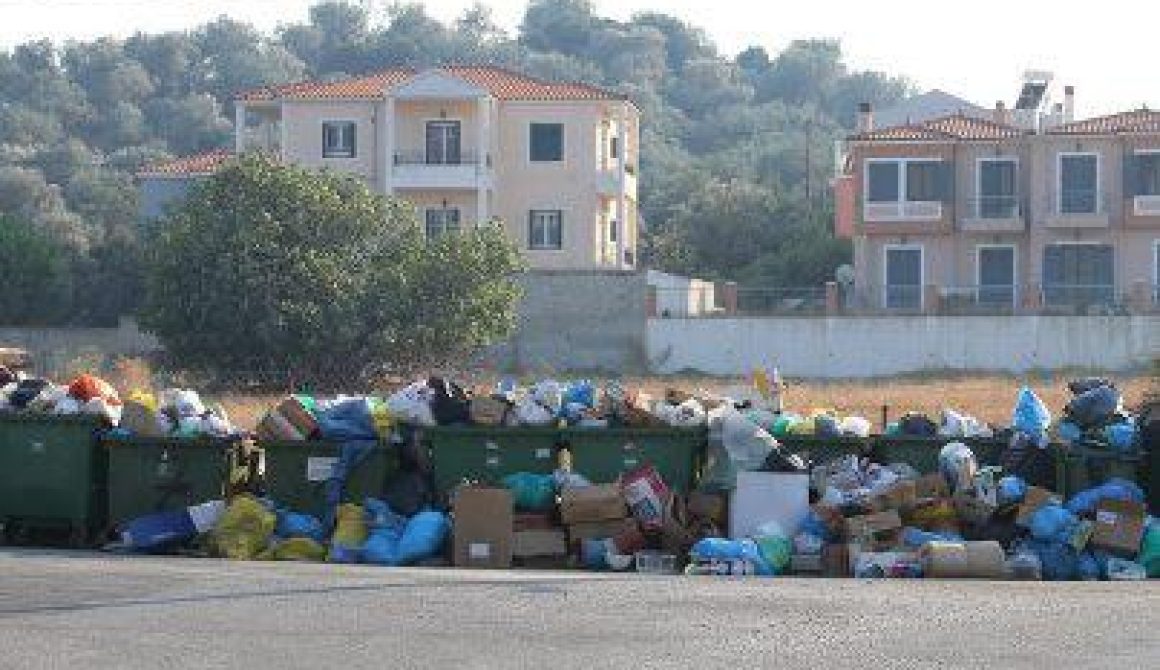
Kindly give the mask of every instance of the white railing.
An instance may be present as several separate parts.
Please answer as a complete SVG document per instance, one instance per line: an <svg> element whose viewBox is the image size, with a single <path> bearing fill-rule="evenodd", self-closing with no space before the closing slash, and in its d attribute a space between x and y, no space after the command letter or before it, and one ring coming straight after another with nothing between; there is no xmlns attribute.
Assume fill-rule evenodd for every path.
<svg viewBox="0 0 1160 670"><path fill-rule="evenodd" d="M893 221L939 221L942 217L942 203L937 201L906 201L902 202L868 202L864 204L864 220L870 222Z"/></svg>
<svg viewBox="0 0 1160 670"><path fill-rule="evenodd" d="M1136 216L1160 216L1160 195L1141 195L1134 198L1134 210Z"/></svg>

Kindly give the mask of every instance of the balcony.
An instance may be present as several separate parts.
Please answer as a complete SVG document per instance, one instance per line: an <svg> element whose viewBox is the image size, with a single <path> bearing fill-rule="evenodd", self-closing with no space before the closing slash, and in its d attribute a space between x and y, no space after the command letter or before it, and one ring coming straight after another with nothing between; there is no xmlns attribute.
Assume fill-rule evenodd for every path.
<svg viewBox="0 0 1160 670"><path fill-rule="evenodd" d="M1160 195L1140 195L1134 197L1134 212L1136 216L1160 216Z"/></svg>
<svg viewBox="0 0 1160 670"><path fill-rule="evenodd" d="M602 196L613 198L619 197L622 192L620 184L620 171L615 165L612 169L599 170L597 184L599 192ZM626 170L623 193L634 199L638 196L638 179L635 168L629 164Z"/></svg>
<svg viewBox="0 0 1160 670"><path fill-rule="evenodd" d="M391 187L402 189L472 189L492 187L492 172L489 154L482 159L476 154L465 152L452 161L430 161L424 151L417 152L402 152L394 154L391 181Z"/></svg>
<svg viewBox="0 0 1160 670"><path fill-rule="evenodd" d="M260 125L247 127L241 131L241 148L242 152L251 151L257 151L277 155L281 155L281 130L280 123L275 122Z"/></svg>
<svg viewBox="0 0 1160 670"><path fill-rule="evenodd" d="M1026 222L1018 196L1010 196L979 196L968 201L967 216L961 222L961 229L968 232L990 233L1021 232L1025 229Z"/></svg>
<svg viewBox="0 0 1160 670"><path fill-rule="evenodd" d="M1044 220L1044 227L1058 229L1108 228L1110 222L1108 200L1097 192L1090 190L1071 190L1061 192L1055 202L1053 210Z"/></svg>
<svg viewBox="0 0 1160 670"><path fill-rule="evenodd" d="M865 222L935 222L942 219L943 209L943 203L936 201L904 201L900 202L865 202L863 216Z"/></svg>

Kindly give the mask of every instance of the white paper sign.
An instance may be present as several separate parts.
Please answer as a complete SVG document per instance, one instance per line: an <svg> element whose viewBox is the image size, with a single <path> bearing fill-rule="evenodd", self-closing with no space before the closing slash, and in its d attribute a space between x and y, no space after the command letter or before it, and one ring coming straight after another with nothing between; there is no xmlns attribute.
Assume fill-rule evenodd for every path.
<svg viewBox="0 0 1160 670"><path fill-rule="evenodd" d="M338 457L309 457L307 460L306 473L306 479L310 482L317 482L328 481L332 477L335 466L338 461Z"/></svg>
<svg viewBox="0 0 1160 670"><path fill-rule="evenodd" d="M470 543L468 550L469 558L472 560L486 560L490 558L490 543Z"/></svg>

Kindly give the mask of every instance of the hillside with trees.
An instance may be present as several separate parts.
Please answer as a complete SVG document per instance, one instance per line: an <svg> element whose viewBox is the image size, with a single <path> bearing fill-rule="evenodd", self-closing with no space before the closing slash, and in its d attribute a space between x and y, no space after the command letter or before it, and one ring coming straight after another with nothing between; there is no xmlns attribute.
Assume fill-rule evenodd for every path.
<svg viewBox="0 0 1160 670"><path fill-rule="evenodd" d="M0 53L0 212L6 237L36 248L41 261L0 267L0 282L34 291L37 282L11 275L46 266L44 284L51 287L52 309L39 309L37 300L11 298L2 320L12 323L106 324L138 308L146 234L138 225L134 174L144 163L231 145L232 94L247 88L308 78L340 78L394 65L428 66L449 63L492 63L544 78L598 83L630 95L643 112L641 216L646 226L644 257L651 267L765 286L813 285L832 277L833 267L849 259L848 245L830 236L831 204L826 181L832 171L832 142L852 127L857 101L889 104L909 93L907 82L881 73L851 70L835 41L796 41L776 55L755 46L734 57L720 52L701 30L660 13L641 13L625 23L596 15L589 0L531 0L517 35L499 29L484 5L476 6L448 25L427 15L420 4L395 4L380 17L341 1L313 6L307 23L287 24L271 35L225 17L187 31L60 44L33 41Z"/></svg>

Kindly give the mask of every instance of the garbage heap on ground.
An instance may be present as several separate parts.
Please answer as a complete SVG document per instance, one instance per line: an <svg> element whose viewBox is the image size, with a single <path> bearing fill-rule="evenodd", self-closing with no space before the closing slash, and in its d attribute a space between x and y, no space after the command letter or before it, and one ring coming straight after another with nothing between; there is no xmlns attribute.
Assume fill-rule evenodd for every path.
<svg viewBox="0 0 1160 670"><path fill-rule="evenodd" d="M810 463L781 444L774 434L831 437L868 435L868 422L819 410L799 419L770 406L768 393L742 399L672 392L654 403L612 384L597 393L593 384L545 382L523 390L508 384L473 397L451 382L433 379L414 383L388 398L347 397L324 401L305 397L286 398L258 427L261 440L328 438L344 445L327 483L327 511L321 518L254 494L136 520L121 534L125 548L152 551L190 542L213 554L236 559L311 560L382 565L559 568L701 575L812 575L867 578L1101 579L1124 580L1160 576L1160 523L1147 515L1143 493L1135 482L1114 479L1065 499L1047 487L1031 484L1018 470L980 464L973 450L957 438L998 433L960 412L944 411L939 424L913 413L899 421L897 434L943 438L936 472L919 472L907 463L877 463L857 453ZM696 490L677 493L648 462L623 473L616 481L592 481L574 467L570 449L558 449L553 473L515 472L489 485L466 481L445 500L432 487L413 438L428 426L469 424L502 427L547 425L708 427L708 448ZM342 492L346 477L370 445L385 440L403 452L404 468L380 496L353 502ZM1051 426L1050 412L1029 389L1023 389L1013 415L1009 451L1044 453ZM1072 402L1064 416L1075 417L1091 410ZM1077 399L1109 385L1077 391ZM1004 453L1003 461L1026 462Z"/></svg>

